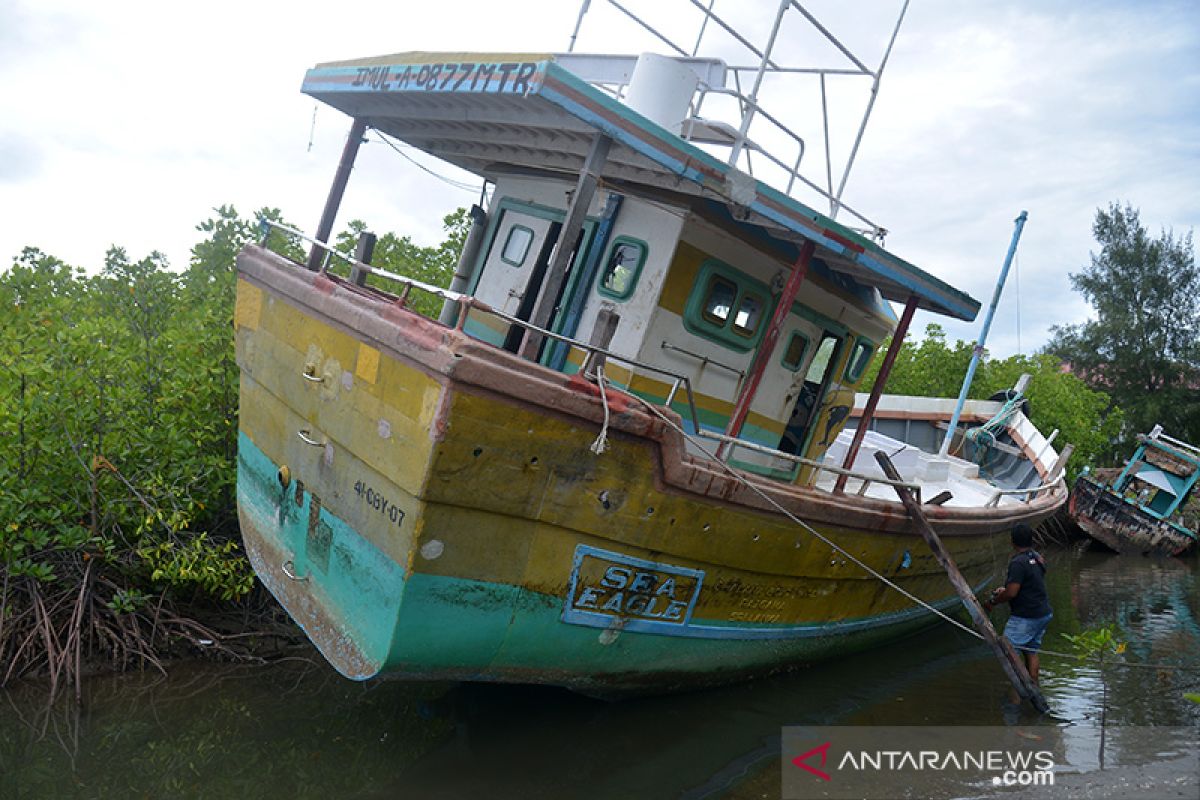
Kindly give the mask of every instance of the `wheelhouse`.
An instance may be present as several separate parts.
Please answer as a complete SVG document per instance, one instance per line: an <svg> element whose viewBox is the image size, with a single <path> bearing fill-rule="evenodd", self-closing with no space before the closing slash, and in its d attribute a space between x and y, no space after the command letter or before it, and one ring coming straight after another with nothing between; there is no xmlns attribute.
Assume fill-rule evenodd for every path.
<svg viewBox="0 0 1200 800"><path fill-rule="evenodd" d="M678 411L691 432L707 436L733 466L786 481L812 481L804 462L820 460L846 423L872 357L899 322L887 300L905 303L905 324L917 307L964 319L975 316L979 303L885 250L865 234L840 224L711 154L731 141L720 126L690 114L700 94L724 83L724 63L707 59L410 53L320 65L307 73L303 90L355 119L347 149L349 158L367 126L481 176L493 185L488 209L473 208L474 226L453 288L476 300L460 323L467 335L567 374L584 369L588 353L572 341L592 343L629 359L605 366L605 379L631 393ZM620 101L597 85L616 73L626 77ZM669 375L686 377L692 391L679 394Z"/></svg>

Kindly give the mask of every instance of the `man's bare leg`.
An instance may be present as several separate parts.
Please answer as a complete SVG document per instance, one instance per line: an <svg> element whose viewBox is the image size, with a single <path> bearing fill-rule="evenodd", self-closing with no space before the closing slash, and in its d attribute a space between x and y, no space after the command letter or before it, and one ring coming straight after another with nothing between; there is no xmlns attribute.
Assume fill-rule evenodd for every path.
<svg viewBox="0 0 1200 800"><path fill-rule="evenodd" d="M1034 652L1024 652L1023 654L1027 669L1033 682L1035 685L1039 683L1039 676L1040 660L1038 654Z"/></svg>

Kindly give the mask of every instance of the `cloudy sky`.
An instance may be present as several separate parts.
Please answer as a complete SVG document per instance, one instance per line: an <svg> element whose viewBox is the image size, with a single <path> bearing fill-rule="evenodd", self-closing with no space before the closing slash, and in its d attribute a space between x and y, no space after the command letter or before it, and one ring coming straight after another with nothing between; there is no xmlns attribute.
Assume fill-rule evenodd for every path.
<svg viewBox="0 0 1200 800"><path fill-rule="evenodd" d="M345 4L216 0L190 4L120 0L0 0L0 261L31 244L85 268L97 269L109 244L120 244L135 258L160 249L177 267L185 264L199 224L216 205L233 204L243 213L274 205L303 229L315 227L348 125L346 118L298 93L305 69L321 61L410 50L565 51L580 6L576 0L460 0L441 4L398 0ZM1195 0L973 0L912 0L844 199L889 230L888 249L987 302L1020 209L1030 213L1014 276L999 309L989 349L1002 356L1044 344L1051 325L1083 320L1089 310L1071 290L1067 274L1087 264L1095 209L1117 199L1137 205L1147 226L1185 232L1200 223L1200 6ZM378 143L364 146L338 222L362 217L376 230L407 233L423 244L439 240L441 216L477 195L430 176ZM814 1L805 4L870 67L878 64L902 0ZM809 144L806 173L822 179L824 168L815 82L766 90ZM624 23L604 0L593 0L576 48L585 52L638 52L654 45ZM870 82L849 78L829 80L834 168L845 161ZM780 47L791 63L845 66L841 56L797 21L785 25ZM628 0L682 42L693 42L699 21L687 0ZM762 35L777 3L772 0L716 0L716 9ZM454 182L478 183L473 177L412 154ZM727 41L711 36L717 54L747 64ZM979 325L947 324L952 337L974 339Z"/></svg>

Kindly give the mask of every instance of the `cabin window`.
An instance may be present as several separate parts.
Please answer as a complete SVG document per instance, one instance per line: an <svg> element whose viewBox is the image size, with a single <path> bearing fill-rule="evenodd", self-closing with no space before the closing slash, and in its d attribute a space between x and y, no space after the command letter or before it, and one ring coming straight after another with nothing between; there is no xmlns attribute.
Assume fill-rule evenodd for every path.
<svg viewBox="0 0 1200 800"><path fill-rule="evenodd" d="M793 331L789 339L782 358L781 364L787 369L793 372L798 371L801 365L808 345L808 338L798 331Z"/></svg>
<svg viewBox="0 0 1200 800"><path fill-rule="evenodd" d="M510 229L501 252L501 261L519 268L524 262L535 234L530 228L520 225L513 225Z"/></svg>
<svg viewBox="0 0 1200 800"><path fill-rule="evenodd" d="M823 382L827 367L837 347L839 340L834 336L826 334L819 346L810 364L805 377L805 382L819 385Z"/></svg>
<svg viewBox="0 0 1200 800"><path fill-rule="evenodd" d="M744 352L753 348L758 342L765 326L763 321L771 312L770 293L764 284L715 260L704 263L684 312L685 327L692 333L703 336L730 348Z"/></svg>
<svg viewBox="0 0 1200 800"><path fill-rule="evenodd" d="M601 294L619 300L625 300L631 296L635 288L647 255L647 245L643 242L627 237L617 237L610 250L597 290Z"/></svg>
<svg viewBox="0 0 1200 800"><path fill-rule="evenodd" d="M848 360L844 376L849 383L854 383L858 381L869 364L875 348L875 344L866 338L859 337L856 342Z"/></svg>
<svg viewBox="0 0 1200 800"><path fill-rule="evenodd" d="M741 300L733 325L733 331L742 337L751 337L757 332L764 305L763 299L755 294L745 294Z"/></svg>
<svg viewBox="0 0 1200 800"><path fill-rule="evenodd" d="M703 317L708 321L723 327L728 320L731 309L737 294L737 285L719 276L713 276L710 280L704 303Z"/></svg>

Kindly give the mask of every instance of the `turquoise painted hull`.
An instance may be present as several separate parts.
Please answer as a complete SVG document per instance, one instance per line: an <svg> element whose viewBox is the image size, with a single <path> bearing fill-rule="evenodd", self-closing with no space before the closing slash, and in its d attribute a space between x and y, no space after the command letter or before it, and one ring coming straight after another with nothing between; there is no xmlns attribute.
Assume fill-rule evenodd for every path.
<svg viewBox="0 0 1200 800"><path fill-rule="evenodd" d="M558 684L591 694L617 694L680 689L727 682L861 650L907 634L937 621L935 616L919 609L833 623L791 626L694 619L672 634L564 622L564 598L510 585L408 571L318 502L300 486L282 487L277 477L278 467L243 433L239 440L238 503L247 550L257 574L334 666L348 677L362 680L384 672L411 678ZM936 604L944 609L956 605L956 599L950 597Z"/></svg>

